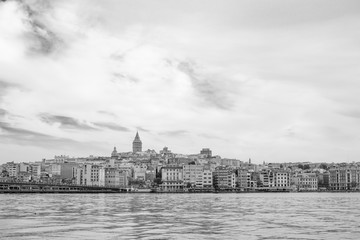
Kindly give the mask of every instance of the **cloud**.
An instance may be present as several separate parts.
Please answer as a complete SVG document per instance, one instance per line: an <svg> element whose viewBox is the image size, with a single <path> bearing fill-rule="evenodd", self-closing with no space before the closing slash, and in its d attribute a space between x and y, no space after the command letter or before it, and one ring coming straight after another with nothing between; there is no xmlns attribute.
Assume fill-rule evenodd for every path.
<svg viewBox="0 0 360 240"><path fill-rule="evenodd" d="M61 42L61 39L52 31L48 27L43 17L53 12L50 3L46 1L37 1L10 1L2 4L2 9L4 17L8 17L8 21L12 21L11 27L2 26L4 33L8 35L3 41L10 41L20 45L18 50L25 50L20 54L48 54L54 52L57 47ZM8 57L14 56L7 49L6 53L9 53ZM12 41L10 37L15 37ZM7 19L0 19L3 21Z"/></svg>
<svg viewBox="0 0 360 240"><path fill-rule="evenodd" d="M4 109L1 109L0 107L0 117L3 117L9 113Z"/></svg>
<svg viewBox="0 0 360 240"><path fill-rule="evenodd" d="M340 114L345 116L348 117L359 119L360 119L360 111L358 110L342 110L338 112L340 113Z"/></svg>
<svg viewBox="0 0 360 240"><path fill-rule="evenodd" d="M113 73L113 76L117 79L121 81L125 80L130 82L137 83L141 80L140 79L136 77L130 76L132 75L127 75L120 73Z"/></svg>
<svg viewBox="0 0 360 240"><path fill-rule="evenodd" d="M190 78L192 85L197 91L200 96L204 98L207 102L216 107L221 109L225 109L225 110L229 109L233 106L233 102L229 98L229 92L227 89L223 89L225 80L221 78L221 82L220 82L213 78L217 76L205 75L199 72L195 64L188 62L180 62L178 65L178 69L184 73Z"/></svg>
<svg viewBox="0 0 360 240"><path fill-rule="evenodd" d="M174 130L172 131L167 131L159 132L159 135L164 135L172 137L186 135L184 134L188 134L188 131L184 130Z"/></svg>
<svg viewBox="0 0 360 240"><path fill-rule="evenodd" d="M20 87L16 84L11 83L6 81L4 81L0 79L0 101L1 99L6 93L8 91L13 88L18 88Z"/></svg>
<svg viewBox="0 0 360 240"><path fill-rule="evenodd" d="M65 116L53 115L45 113L39 114L40 120L46 123L51 125L55 123L59 123L60 124L60 128L67 129L87 130L99 130L95 128L94 128L84 121L81 121L77 119L70 117Z"/></svg>
<svg viewBox="0 0 360 240"><path fill-rule="evenodd" d="M102 114L114 117L117 117L117 115L111 112L99 110L100 111L96 111L100 114Z"/></svg>
<svg viewBox="0 0 360 240"><path fill-rule="evenodd" d="M1 99L4 95L5 95L6 91L9 86L10 85L6 82L0 80L0 101Z"/></svg>
<svg viewBox="0 0 360 240"><path fill-rule="evenodd" d="M91 124L85 121L82 121L71 117L65 116L46 114L48 113L43 113L39 115L40 120L50 125L56 124L60 124L60 128L67 129L88 130L99 130L99 128L96 128L91 125L93 125L102 128L118 131L126 132L130 131L129 129L118 124L109 122L92 122Z"/></svg>
<svg viewBox="0 0 360 240"><path fill-rule="evenodd" d="M0 90L3 91L5 89L13 86L14 85L10 83L2 80L0 80Z"/></svg>
<svg viewBox="0 0 360 240"><path fill-rule="evenodd" d="M151 131L145 128L137 126L136 128L140 131L145 132L151 132Z"/></svg>
<svg viewBox="0 0 360 240"><path fill-rule="evenodd" d="M24 160L23 150L34 157L31 157L31 161L43 159L45 156L49 157L57 154L57 152L63 154L64 152L69 155L68 153L82 151L86 157L89 153L89 149L95 153L105 150L103 142L93 141L78 141L72 138L60 137L55 136L36 131L15 127L8 123L4 122L0 122L0 144L6 144L6 147L1 151L9 154L12 152L11 156L3 155L3 157L9 161L15 158L19 158L19 162ZM21 148L23 151L19 151Z"/></svg>
<svg viewBox="0 0 360 240"><path fill-rule="evenodd" d="M130 130L127 128L117 124L108 122L93 122L94 125L102 128L106 128L112 130L125 132L129 132Z"/></svg>
<svg viewBox="0 0 360 240"><path fill-rule="evenodd" d="M56 144L65 144L78 143L72 139L60 138L45 134L24 129L20 128L13 127L8 123L4 122L0 122L0 128L2 132L1 136L0 141L4 143L11 143L31 145L35 145L40 144L43 146L53 146Z"/></svg>
<svg viewBox="0 0 360 240"><path fill-rule="evenodd" d="M58 50L62 41L62 40L43 23L44 22L41 18L44 12L52 12L51 3L46 1L34 1L31 5L24 1L20 3L25 14L26 22L28 29L24 36L27 43L29 43L29 49L32 53L47 54L54 52L57 48ZM60 47L64 48L64 44Z"/></svg>
<svg viewBox="0 0 360 240"><path fill-rule="evenodd" d="M205 133L201 133L197 135L203 138L209 139L222 140L226 140L222 137L221 137L214 135Z"/></svg>

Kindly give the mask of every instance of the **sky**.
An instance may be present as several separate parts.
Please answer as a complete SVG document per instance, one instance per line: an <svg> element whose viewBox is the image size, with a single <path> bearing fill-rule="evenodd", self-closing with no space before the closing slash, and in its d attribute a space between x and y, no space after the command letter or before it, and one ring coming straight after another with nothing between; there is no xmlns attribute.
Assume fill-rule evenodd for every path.
<svg viewBox="0 0 360 240"><path fill-rule="evenodd" d="M41 0L11 1L0 1L0 163L37 161L57 155L68 155L72 157L109 156L115 145L119 153L130 151L137 130L143 143L143 150L152 149L159 151L165 146L175 153L191 154L199 153L202 148L210 148L214 155L246 161L251 158L253 163L272 162L345 162L360 161L360 1L340 0L244 0L196 0L102 0L47 1Z"/></svg>

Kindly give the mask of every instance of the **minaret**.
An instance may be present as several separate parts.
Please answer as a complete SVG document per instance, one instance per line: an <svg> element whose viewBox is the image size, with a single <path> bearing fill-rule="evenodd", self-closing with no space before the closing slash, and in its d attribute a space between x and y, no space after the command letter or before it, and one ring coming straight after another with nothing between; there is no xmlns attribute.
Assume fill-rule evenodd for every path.
<svg viewBox="0 0 360 240"><path fill-rule="evenodd" d="M140 152L142 152L142 143L139 136L138 132L137 131L135 138L133 142L133 153Z"/></svg>

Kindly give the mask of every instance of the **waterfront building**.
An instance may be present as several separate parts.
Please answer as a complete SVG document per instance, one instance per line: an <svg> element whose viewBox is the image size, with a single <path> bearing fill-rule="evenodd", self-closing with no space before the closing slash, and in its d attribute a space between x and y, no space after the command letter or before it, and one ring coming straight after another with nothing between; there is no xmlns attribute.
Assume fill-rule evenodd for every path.
<svg viewBox="0 0 360 240"><path fill-rule="evenodd" d="M77 167L76 172L76 180L77 184L91 186L105 186L105 170L102 166L88 163L81 166Z"/></svg>
<svg viewBox="0 0 360 240"><path fill-rule="evenodd" d="M237 171L237 176L236 180L237 186L238 187L244 190L248 190L257 188L257 176L255 172L242 169Z"/></svg>
<svg viewBox="0 0 360 240"><path fill-rule="evenodd" d="M120 173L118 169L114 168L105 168L105 186L110 187L120 187Z"/></svg>
<svg viewBox="0 0 360 240"><path fill-rule="evenodd" d="M76 169L78 165L79 164L73 163L64 163L60 164L60 175L61 179L72 179L76 177Z"/></svg>
<svg viewBox="0 0 360 240"><path fill-rule="evenodd" d="M247 170L240 170L240 169L236 172L238 172L238 175L236 181L237 179L237 187L238 187L245 190L248 189L251 175Z"/></svg>
<svg viewBox="0 0 360 240"><path fill-rule="evenodd" d="M84 174L85 176L85 170L83 166L78 166L76 169L76 184L79 185L86 185L85 183L85 179Z"/></svg>
<svg viewBox="0 0 360 240"><path fill-rule="evenodd" d="M133 142L133 153L142 152L142 141L141 141L138 133L137 131L135 138Z"/></svg>
<svg viewBox="0 0 360 240"><path fill-rule="evenodd" d="M29 170L30 173L33 178L38 179L40 178L41 174L41 165L39 164L31 164Z"/></svg>
<svg viewBox="0 0 360 240"><path fill-rule="evenodd" d="M259 177L259 179L261 183L263 188L272 188L276 186L275 179L275 173L270 169L264 169L260 172Z"/></svg>
<svg viewBox="0 0 360 240"><path fill-rule="evenodd" d="M289 188L290 186L290 181L289 172L280 170L279 170L274 173L275 186L277 188Z"/></svg>
<svg viewBox="0 0 360 240"><path fill-rule="evenodd" d="M298 175L293 178L295 186L298 191L317 191L318 189L318 179L315 173L303 173Z"/></svg>
<svg viewBox="0 0 360 240"><path fill-rule="evenodd" d="M183 175L184 187L186 187L189 185L194 188L202 188L203 186L203 180L204 170L204 166L200 165L184 165L183 168Z"/></svg>
<svg viewBox="0 0 360 240"><path fill-rule="evenodd" d="M19 172L19 166L20 168L19 164L17 164L13 162L7 162L7 163L3 165L3 169L7 172L9 177L17 177Z"/></svg>
<svg viewBox="0 0 360 240"><path fill-rule="evenodd" d="M202 187L205 188L213 188L213 178L212 171L209 169L204 169L203 173L202 182Z"/></svg>
<svg viewBox="0 0 360 240"><path fill-rule="evenodd" d="M40 178L41 172L41 163L26 163L22 162L18 164L19 166L19 172L17 177L20 179L24 180L28 179L37 180Z"/></svg>
<svg viewBox="0 0 360 240"><path fill-rule="evenodd" d="M254 190L258 187L257 183L258 185L258 173L256 172L250 172L250 181L248 183L248 188L252 190Z"/></svg>
<svg viewBox="0 0 360 240"><path fill-rule="evenodd" d="M119 174L119 183L120 187L126 187L128 186L128 182L129 174L127 171L120 171Z"/></svg>
<svg viewBox="0 0 360 240"><path fill-rule="evenodd" d="M263 188L271 189L274 188L279 189L289 188L290 186L290 175L288 171L270 168L271 169L263 169L259 174L259 180Z"/></svg>
<svg viewBox="0 0 360 240"><path fill-rule="evenodd" d="M343 164L345 165L340 165L331 167L329 170L330 175L329 178L329 184L330 190L350 190L359 189L360 177L360 170L358 166L352 165L347 165Z"/></svg>
<svg viewBox="0 0 360 240"><path fill-rule="evenodd" d="M166 166L161 168L161 179L162 181L161 188L166 191L178 191L182 189L183 189L183 167L179 166Z"/></svg>
<svg viewBox="0 0 360 240"><path fill-rule="evenodd" d="M317 177L318 177L318 186L319 190L324 190L329 189L330 174L329 172L325 172L323 173L319 173Z"/></svg>
<svg viewBox="0 0 360 240"><path fill-rule="evenodd" d="M217 167L216 167L214 172L213 173L213 184L216 189L231 189L235 188L236 184L235 177L235 173L232 168L225 167L221 166Z"/></svg>

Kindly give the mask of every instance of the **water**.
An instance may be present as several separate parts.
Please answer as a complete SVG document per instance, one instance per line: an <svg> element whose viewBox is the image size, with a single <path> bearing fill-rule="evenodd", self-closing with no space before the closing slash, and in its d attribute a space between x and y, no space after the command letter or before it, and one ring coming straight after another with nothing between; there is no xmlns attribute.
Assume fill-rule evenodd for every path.
<svg viewBox="0 0 360 240"><path fill-rule="evenodd" d="M0 195L0 239L360 239L360 193L264 193L232 194L227 194L4 194Z"/></svg>

